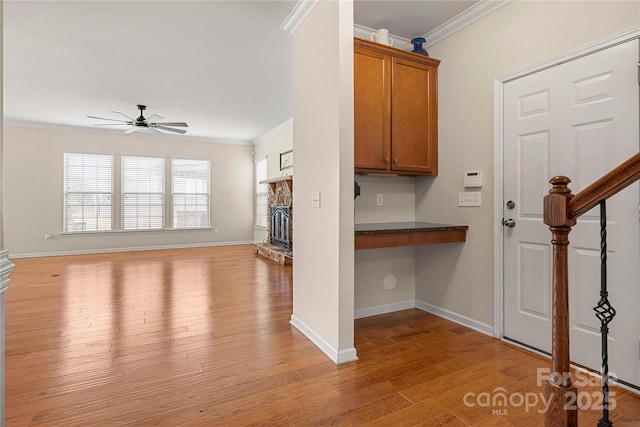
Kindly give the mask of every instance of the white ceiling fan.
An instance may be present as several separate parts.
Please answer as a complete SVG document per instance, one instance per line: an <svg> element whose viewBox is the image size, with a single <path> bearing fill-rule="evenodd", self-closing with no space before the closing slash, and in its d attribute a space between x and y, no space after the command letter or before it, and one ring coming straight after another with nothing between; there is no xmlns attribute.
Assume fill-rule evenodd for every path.
<svg viewBox="0 0 640 427"><path fill-rule="evenodd" d="M154 114L147 118L143 117L143 112L147 107L144 105L136 105L140 112L140 116L136 118L131 117L123 113L115 111L111 111L126 118L127 120L114 119L94 116L86 116L93 119L113 121L118 123L110 123L94 124L94 126L131 126L123 133L131 133L136 131L153 132L160 134L165 134L159 130L178 133L182 134L186 133L186 130L180 129L176 129L173 127L188 127L187 123L183 122L153 122L150 120L164 120L161 116Z"/></svg>

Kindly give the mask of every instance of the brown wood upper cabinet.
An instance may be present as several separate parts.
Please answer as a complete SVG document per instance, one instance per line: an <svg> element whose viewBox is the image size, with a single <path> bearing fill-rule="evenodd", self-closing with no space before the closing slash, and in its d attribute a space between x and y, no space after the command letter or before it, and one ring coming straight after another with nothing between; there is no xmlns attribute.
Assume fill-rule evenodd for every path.
<svg viewBox="0 0 640 427"><path fill-rule="evenodd" d="M437 175L438 164L437 141L437 71L440 61L436 59L354 37L354 156L356 173L384 173L402 175Z"/></svg>

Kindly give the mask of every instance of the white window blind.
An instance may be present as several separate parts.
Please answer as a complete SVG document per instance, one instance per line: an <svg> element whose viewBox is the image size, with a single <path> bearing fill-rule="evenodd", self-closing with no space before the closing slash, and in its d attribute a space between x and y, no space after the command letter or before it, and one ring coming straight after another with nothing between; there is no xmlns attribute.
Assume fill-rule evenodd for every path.
<svg viewBox="0 0 640 427"><path fill-rule="evenodd" d="M124 230L163 229L164 195L164 159L156 157L122 156L122 226Z"/></svg>
<svg viewBox="0 0 640 427"><path fill-rule="evenodd" d="M64 218L63 231L69 232L76 231L104 231L112 229L113 162L113 155L78 153L64 153Z"/></svg>
<svg viewBox="0 0 640 427"><path fill-rule="evenodd" d="M206 160L180 159L172 159L172 209L173 217L172 228L200 228L209 226L209 192L210 162Z"/></svg>
<svg viewBox="0 0 640 427"><path fill-rule="evenodd" d="M265 181L267 178L267 159L256 161L256 174L255 172L256 180L256 226L267 228L268 206L268 184L264 183L261 184L260 181Z"/></svg>

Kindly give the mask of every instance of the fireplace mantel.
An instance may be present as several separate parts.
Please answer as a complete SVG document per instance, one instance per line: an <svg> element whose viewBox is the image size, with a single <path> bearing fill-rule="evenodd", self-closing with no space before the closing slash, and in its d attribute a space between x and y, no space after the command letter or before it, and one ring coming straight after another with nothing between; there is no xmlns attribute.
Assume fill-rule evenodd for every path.
<svg viewBox="0 0 640 427"><path fill-rule="evenodd" d="M287 176L281 177L260 181L260 184L269 184L269 206L285 206L292 207L293 183L293 178L292 174ZM288 200L272 200L272 197L280 195L278 194L289 194Z"/></svg>
<svg viewBox="0 0 640 427"><path fill-rule="evenodd" d="M269 184L280 182L283 181L287 181L292 182L293 180L293 175L286 175L288 176L279 177L265 180L258 182L262 184L264 183Z"/></svg>

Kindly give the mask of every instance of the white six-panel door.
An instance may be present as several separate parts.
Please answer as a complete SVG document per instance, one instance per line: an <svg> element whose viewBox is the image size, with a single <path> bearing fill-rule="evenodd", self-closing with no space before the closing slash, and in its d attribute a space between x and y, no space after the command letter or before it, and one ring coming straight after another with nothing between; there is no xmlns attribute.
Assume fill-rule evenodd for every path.
<svg viewBox="0 0 640 427"><path fill-rule="evenodd" d="M550 353L551 343L551 235L543 220L543 198L550 188L549 179L555 175L565 175L572 180L570 187L574 195L639 150L638 39L508 82L504 86L504 219L514 219L515 225L504 229L504 337ZM607 201L607 227L609 300L618 312L610 326L609 351L610 371L629 383L640 386L639 344L640 340L640 265L639 192L637 183ZM570 233L569 263L571 356L573 362L596 370L600 370L600 325L593 310L599 298L600 280L600 242L599 209L595 208L581 217ZM513 208L506 206L511 200Z"/></svg>

